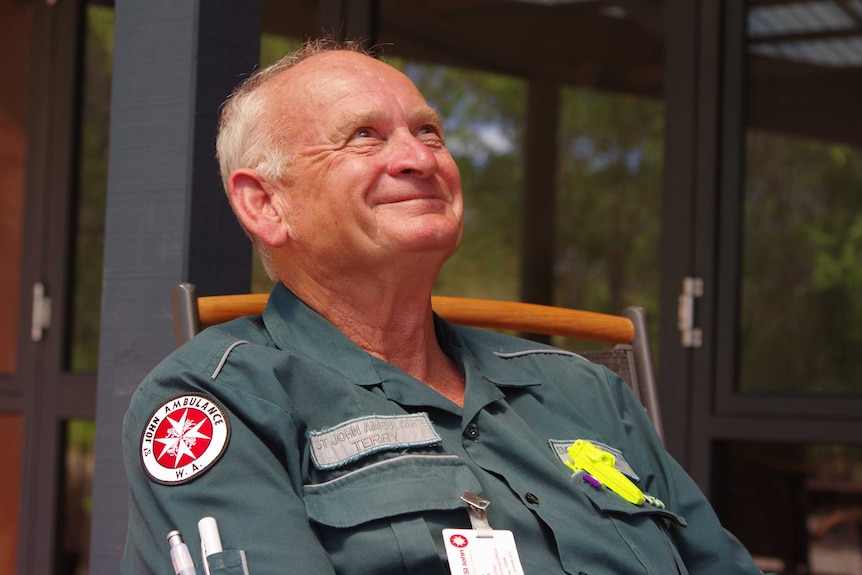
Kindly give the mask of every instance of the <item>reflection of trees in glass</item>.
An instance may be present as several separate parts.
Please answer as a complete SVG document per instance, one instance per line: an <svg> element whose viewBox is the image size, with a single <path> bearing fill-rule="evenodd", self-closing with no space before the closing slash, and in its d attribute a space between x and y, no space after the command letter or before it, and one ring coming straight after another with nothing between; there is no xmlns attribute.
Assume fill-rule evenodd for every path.
<svg viewBox="0 0 862 575"><path fill-rule="evenodd" d="M58 544L57 566L55 573L87 574L89 570L89 540L92 510L92 489L94 465L94 451L95 421L87 419L71 419L66 422L65 452L63 470L63 492L58 521L61 526Z"/></svg>
<svg viewBox="0 0 862 575"><path fill-rule="evenodd" d="M650 325L657 328L658 298L658 250L661 227L661 200L663 169L663 106L660 101L584 90L566 89L563 94L562 105L557 264L557 301L562 305L615 313L630 305L643 305L652 321Z"/></svg>
<svg viewBox="0 0 862 575"><path fill-rule="evenodd" d="M663 141L663 110L660 102L582 90L564 90L562 100L558 204L558 240L556 270L556 304L618 313L626 305L637 304L645 306L652 317L656 317L658 296L658 250ZM509 298L518 298L519 222L522 181L522 141L526 87L522 80L471 71L411 64L404 68L446 120L448 143L461 169L467 210L467 230L461 251L444 269L437 288L440 293Z"/></svg>
<svg viewBox="0 0 862 575"><path fill-rule="evenodd" d="M859 349L862 342L862 233L862 157L859 150L845 145L793 138L770 133L749 131L747 146L747 172L744 220L740 331L740 386L747 391L847 392L856 389L860 363Z"/></svg>
<svg viewBox="0 0 862 575"><path fill-rule="evenodd" d="M101 293L102 263L107 177L111 67L113 48L113 9L88 4L86 15L86 26L81 105L80 136L78 151L77 210L72 274L73 298L71 323L69 368L75 371L95 372L97 366Z"/></svg>

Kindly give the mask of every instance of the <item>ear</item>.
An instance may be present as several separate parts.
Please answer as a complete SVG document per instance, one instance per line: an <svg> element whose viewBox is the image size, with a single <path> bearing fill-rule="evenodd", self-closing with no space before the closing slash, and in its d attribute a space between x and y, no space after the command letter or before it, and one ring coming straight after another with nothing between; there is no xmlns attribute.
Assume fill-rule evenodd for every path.
<svg viewBox="0 0 862 575"><path fill-rule="evenodd" d="M273 248L282 247L288 240L290 233L290 227L285 216L285 207L281 194L283 190L279 185L265 178L254 170L240 169L231 174L228 183L228 195L232 206L238 218L247 231L266 245Z"/></svg>

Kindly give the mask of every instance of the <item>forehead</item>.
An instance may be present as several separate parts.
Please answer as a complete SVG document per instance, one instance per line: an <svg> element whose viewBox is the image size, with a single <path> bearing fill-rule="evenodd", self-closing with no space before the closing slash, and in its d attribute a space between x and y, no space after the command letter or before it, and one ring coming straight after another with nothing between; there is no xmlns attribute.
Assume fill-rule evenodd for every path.
<svg viewBox="0 0 862 575"><path fill-rule="evenodd" d="M315 117L339 109L346 112L353 108L384 104L388 110L409 113L418 111L424 114L429 108L420 92L409 78L400 71L385 63L360 53L343 51L332 51L315 55L297 64L272 80L270 89L279 113L295 117Z"/></svg>

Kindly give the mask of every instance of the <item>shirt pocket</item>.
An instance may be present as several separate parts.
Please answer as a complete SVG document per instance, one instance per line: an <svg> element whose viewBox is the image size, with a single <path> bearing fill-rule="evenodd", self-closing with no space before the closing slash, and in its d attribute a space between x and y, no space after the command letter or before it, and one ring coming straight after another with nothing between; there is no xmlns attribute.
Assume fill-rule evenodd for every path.
<svg viewBox="0 0 862 575"><path fill-rule="evenodd" d="M613 523L615 530L628 547L635 560L643 567L645 573L678 573L682 575L689 575L677 549L671 531L672 527L683 528L687 526L685 518L668 509L664 509L645 503L641 505L632 504L607 488L595 488L584 483L582 487L583 491L596 509Z"/></svg>
<svg viewBox="0 0 862 575"><path fill-rule="evenodd" d="M303 496L309 520L316 526L322 543L329 553L338 573L401 572L416 575L446 574L445 551L434 542L440 533L432 534L427 519L438 525L448 515L458 524L467 519L466 506L459 496L465 491L481 493L479 482L464 462L454 455L401 455L389 459L379 460L328 481L303 487Z"/></svg>
<svg viewBox="0 0 862 575"><path fill-rule="evenodd" d="M244 551L236 549L228 549L221 552L213 554L207 557L207 561L210 575L249 575Z"/></svg>

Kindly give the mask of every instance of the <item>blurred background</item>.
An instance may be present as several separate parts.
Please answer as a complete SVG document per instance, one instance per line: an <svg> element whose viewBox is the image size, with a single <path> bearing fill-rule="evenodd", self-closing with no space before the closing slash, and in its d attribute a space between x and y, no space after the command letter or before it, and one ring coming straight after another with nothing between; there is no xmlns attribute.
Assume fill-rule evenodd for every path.
<svg viewBox="0 0 862 575"><path fill-rule="evenodd" d="M119 458L119 425L131 388L172 346L170 283L195 279L204 294L225 291L220 276L259 292L271 289L247 241L236 258L193 248L184 207L225 210L210 149L217 106L244 71L274 61L307 38L330 32L378 43L382 58L405 71L446 119L447 140L464 178L467 226L463 247L443 270L436 293L531 301L616 313L629 304L647 309L669 449L706 491L728 528L739 536L766 569L788 574L862 575L862 20L861 0L360 0L274 0L206 3L63 0L0 0L0 270L0 470L0 575L115 573L124 534L126 496ZM111 124L112 113L128 115L129 106L147 106L157 117L186 119L195 142L176 158L190 176L176 179L150 143L159 127L142 120ZM177 233L160 231L157 205L178 213ZM120 328L124 315L148 318L140 329ZM154 280L159 265L144 265L151 256L174 267ZM142 179L125 158L131 157L147 168ZM138 305L145 292L160 304Z"/></svg>

